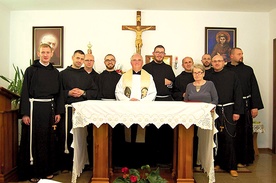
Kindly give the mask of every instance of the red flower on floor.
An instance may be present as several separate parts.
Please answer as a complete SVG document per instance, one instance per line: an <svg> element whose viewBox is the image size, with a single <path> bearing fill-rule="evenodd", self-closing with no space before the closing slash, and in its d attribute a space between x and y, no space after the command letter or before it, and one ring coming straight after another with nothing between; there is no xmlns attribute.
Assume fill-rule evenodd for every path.
<svg viewBox="0 0 276 183"><path fill-rule="evenodd" d="M133 183L137 182L137 177L133 175L130 176L130 181Z"/></svg>
<svg viewBox="0 0 276 183"><path fill-rule="evenodd" d="M122 173L127 174L129 173L129 169L127 167L123 167L122 169Z"/></svg>
<svg viewBox="0 0 276 183"><path fill-rule="evenodd" d="M116 178L113 182L114 183L167 183L167 180L163 179L160 175L159 172L159 168L153 171L151 170L149 165L145 165L141 167L141 176L140 173L137 169L128 169L127 167L123 167L121 170L123 174L122 176Z"/></svg>

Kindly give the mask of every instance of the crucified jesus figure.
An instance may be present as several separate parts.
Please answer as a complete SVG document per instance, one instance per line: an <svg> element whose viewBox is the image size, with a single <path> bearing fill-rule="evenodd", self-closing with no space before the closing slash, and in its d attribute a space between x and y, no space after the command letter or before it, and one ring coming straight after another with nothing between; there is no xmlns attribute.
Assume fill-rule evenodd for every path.
<svg viewBox="0 0 276 183"><path fill-rule="evenodd" d="M136 35L135 44L136 49L136 53L142 54L141 53L141 49L143 45L142 38L142 32L149 30L154 30L157 28L154 26L147 26L141 25L141 11L137 11L136 20L136 25L133 26L129 25L124 25L122 26L122 30L128 30L135 31Z"/></svg>
<svg viewBox="0 0 276 183"><path fill-rule="evenodd" d="M135 26L137 27L131 26L132 27L128 26L124 26L126 30L131 30L136 32L136 38L135 42L136 52L137 53L141 54L141 49L143 45L142 38L142 32L148 30L149 30L153 27L152 26L144 27L146 28L141 28L141 26Z"/></svg>

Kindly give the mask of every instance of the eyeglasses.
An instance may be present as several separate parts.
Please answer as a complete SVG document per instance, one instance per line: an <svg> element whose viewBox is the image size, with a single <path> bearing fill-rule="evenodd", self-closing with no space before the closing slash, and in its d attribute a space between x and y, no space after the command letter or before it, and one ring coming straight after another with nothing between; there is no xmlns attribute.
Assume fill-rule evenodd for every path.
<svg viewBox="0 0 276 183"><path fill-rule="evenodd" d="M193 72L194 75L200 75L204 73L205 72Z"/></svg>
<svg viewBox="0 0 276 183"><path fill-rule="evenodd" d="M213 60L212 63L224 62L224 60Z"/></svg>
<svg viewBox="0 0 276 183"><path fill-rule="evenodd" d="M161 52L157 51L153 53L160 54L165 54L165 52Z"/></svg>
<svg viewBox="0 0 276 183"><path fill-rule="evenodd" d="M144 60L140 59L132 59L131 61L136 62L140 62Z"/></svg>
<svg viewBox="0 0 276 183"><path fill-rule="evenodd" d="M112 62L116 60L113 59L106 59L105 62Z"/></svg>

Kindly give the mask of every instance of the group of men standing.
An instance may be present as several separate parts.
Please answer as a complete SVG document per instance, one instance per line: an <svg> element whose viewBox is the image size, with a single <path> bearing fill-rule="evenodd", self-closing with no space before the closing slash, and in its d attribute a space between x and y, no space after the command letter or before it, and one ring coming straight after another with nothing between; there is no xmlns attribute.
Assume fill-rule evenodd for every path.
<svg viewBox="0 0 276 183"><path fill-rule="evenodd" d="M157 45L153 52L154 60L144 65L142 56L138 53L132 55L130 62L132 68L121 76L114 69L116 62L115 55L107 54L104 59L106 69L100 75L93 69L94 57L91 53L87 54L80 50L76 50L72 57L72 65L59 73L50 62L53 53L51 47L47 44L41 44L38 50L39 60L34 61L33 65L26 69L24 77L20 111L23 120L20 153L19 176L21 180L28 179L35 183L41 178L53 178L54 172L59 170L67 171L72 169L73 151L71 145L73 138L70 132L72 125L72 110L69 106L65 117L65 104L69 105L75 102L87 100L155 101L171 101L176 100L183 101L187 84L193 82L192 71L193 61L191 57L185 57L182 61L182 65L185 70L176 78L171 66L164 63L165 49L162 45ZM254 156L252 137L252 117L256 117L259 109L263 108L257 82L252 69L243 63L243 57L241 49L235 47L231 52L231 63L226 64L227 69L223 69L225 64L221 56L217 55L212 58L212 68L207 64L211 57L207 54L203 55L202 62L206 68L206 79L213 81L218 92L219 102L216 111L219 116L215 123L218 130L218 149L215 159L215 164L226 170L237 170L237 163L244 165L253 164ZM158 130L153 124L146 127L147 133L137 125L128 130L123 126L117 125L113 131L113 144L117 146L122 139L130 143L145 142L144 148L148 148L150 153L147 160L156 160L152 163L171 164L173 156L173 129L168 125L164 125ZM88 126L88 138L87 136L90 163L92 163L92 126ZM130 148L137 148L137 146L131 144ZM248 147L246 151L239 146ZM115 158L120 159L115 151Z"/></svg>
<svg viewBox="0 0 276 183"><path fill-rule="evenodd" d="M107 99L115 99L114 88L113 92L109 90L110 84L114 82L115 87L121 76L114 70L116 60L112 54L108 54L105 59L106 70L99 75L93 68L94 58L93 54L86 54L81 50L76 50L72 57L72 65L60 72L49 62L53 54L53 50L51 46L47 44L40 44L38 51L39 60L35 60L33 65L27 68L24 75L23 90L21 96L20 114L22 115L22 134L19 155L19 179L24 180L28 179L32 182L37 182L42 178L52 179L55 172L60 171L65 173L72 170L73 158L73 150L71 147L73 137L70 131L72 127L72 120L71 122L72 111L71 107L66 108L66 115L65 112L65 105L71 106L72 103L86 100ZM87 139L89 150L92 150L92 127L90 126ZM91 162L93 157L89 157Z"/></svg>
<svg viewBox="0 0 276 183"><path fill-rule="evenodd" d="M230 62L226 63L221 55L216 55L212 58L207 54L202 55L202 62L206 69L205 78L207 80L211 80L215 85L218 95L218 104L216 107L216 112L219 117L214 121L218 132L215 138L217 145L215 153L215 169L221 168L229 172L234 177L238 176L237 169L239 167L244 167L253 163L254 159L253 136L253 120L258 114L258 110L263 109L264 108L256 78L252 68L244 64L243 59L243 51L239 48L232 48L230 54Z"/></svg>

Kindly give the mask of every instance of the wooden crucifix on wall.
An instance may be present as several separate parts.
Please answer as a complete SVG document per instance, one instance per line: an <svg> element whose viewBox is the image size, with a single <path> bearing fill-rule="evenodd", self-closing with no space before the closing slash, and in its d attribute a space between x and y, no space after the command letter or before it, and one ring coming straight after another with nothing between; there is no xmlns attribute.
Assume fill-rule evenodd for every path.
<svg viewBox="0 0 276 183"><path fill-rule="evenodd" d="M122 30L128 30L135 31L136 35L135 45L136 49L136 53L142 54L141 53L141 49L143 45L142 38L142 32L149 30L156 30L156 26L147 26L141 25L141 11L137 11L136 20L136 25L134 26L124 25L122 26Z"/></svg>

